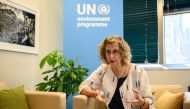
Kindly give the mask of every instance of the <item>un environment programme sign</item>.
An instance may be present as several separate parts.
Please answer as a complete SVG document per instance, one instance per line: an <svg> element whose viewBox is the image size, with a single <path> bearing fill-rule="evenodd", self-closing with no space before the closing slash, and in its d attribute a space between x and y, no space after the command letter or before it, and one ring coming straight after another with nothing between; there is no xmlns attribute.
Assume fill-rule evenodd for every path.
<svg viewBox="0 0 190 109"><path fill-rule="evenodd" d="M108 16L110 12L110 6L107 4L102 4L98 5L94 4L77 4L77 6L76 7L78 16L76 20L77 20L77 22L76 27L79 28L84 27L82 28L98 27L108 27L110 20L111 20L109 16Z"/></svg>

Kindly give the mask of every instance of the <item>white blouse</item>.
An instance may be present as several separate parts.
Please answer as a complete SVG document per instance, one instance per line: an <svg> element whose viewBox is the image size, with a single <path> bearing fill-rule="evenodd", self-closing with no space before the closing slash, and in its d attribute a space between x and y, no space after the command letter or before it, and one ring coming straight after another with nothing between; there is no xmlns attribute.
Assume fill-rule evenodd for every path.
<svg viewBox="0 0 190 109"><path fill-rule="evenodd" d="M133 100L135 96L134 95L133 88L140 90L141 94L142 97L146 99L145 100L149 102L149 109L155 109L154 97L153 97L147 76L145 70L140 66L132 63L127 77L119 89L121 98L125 109L139 109L139 106L132 105L131 103L127 103L125 99L126 98L129 100ZM116 89L117 84L118 80L116 76L114 74L112 70L110 65L104 64L103 64L97 68L87 79L80 84L79 89L79 93L81 92L83 88L90 87L94 90L96 90L100 88L101 85L101 89L103 92L104 98L108 100L106 100L107 109L109 109L108 105L110 103Z"/></svg>

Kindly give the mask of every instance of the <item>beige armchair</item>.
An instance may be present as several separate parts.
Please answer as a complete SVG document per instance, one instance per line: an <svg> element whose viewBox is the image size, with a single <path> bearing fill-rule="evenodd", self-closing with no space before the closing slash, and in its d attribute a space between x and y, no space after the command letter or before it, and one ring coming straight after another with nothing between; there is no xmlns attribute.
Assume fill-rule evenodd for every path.
<svg viewBox="0 0 190 109"><path fill-rule="evenodd" d="M61 92L50 92L34 91L26 91L25 94L26 94L26 98L29 109L66 109L66 94Z"/></svg>
<svg viewBox="0 0 190 109"><path fill-rule="evenodd" d="M88 97L84 95L78 95L73 97L73 109L106 109L106 105L102 103L91 97ZM183 92L183 89L181 85L153 85L151 86L152 90L152 93L153 91L156 101L161 94L162 93L167 90L171 92L172 93L176 93ZM183 105L183 109L190 109L190 94L189 92L185 92L184 95Z"/></svg>
<svg viewBox="0 0 190 109"><path fill-rule="evenodd" d="M27 102L29 109L66 109L66 94L61 92L50 92L34 91L26 91L25 93ZM5 89L5 85L4 83L0 83L0 90Z"/></svg>

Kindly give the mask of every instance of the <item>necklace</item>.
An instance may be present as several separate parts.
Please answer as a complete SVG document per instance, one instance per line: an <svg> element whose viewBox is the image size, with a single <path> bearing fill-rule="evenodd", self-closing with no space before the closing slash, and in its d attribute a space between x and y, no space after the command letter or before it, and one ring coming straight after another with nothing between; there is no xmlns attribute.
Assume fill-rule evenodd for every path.
<svg viewBox="0 0 190 109"><path fill-rule="evenodd" d="M122 76L124 72L125 66L124 66L122 70L122 71L117 78L119 78L117 79L121 78L121 76Z"/></svg>

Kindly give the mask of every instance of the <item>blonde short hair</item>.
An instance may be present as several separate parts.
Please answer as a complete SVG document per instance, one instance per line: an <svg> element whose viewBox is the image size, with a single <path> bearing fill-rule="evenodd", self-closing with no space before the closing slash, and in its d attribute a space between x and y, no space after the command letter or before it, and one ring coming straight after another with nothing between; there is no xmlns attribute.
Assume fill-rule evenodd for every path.
<svg viewBox="0 0 190 109"><path fill-rule="evenodd" d="M121 61L122 65L123 65L127 64L131 62L131 59L132 57L130 48L128 44L122 37L115 35L111 35L107 37L99 44L99 59L103 62L107 64L108 64L107 60L106 59L106 55L105 53L106 49L106 45L109 44L118 43L120 51L121 57Z"/></svg>

